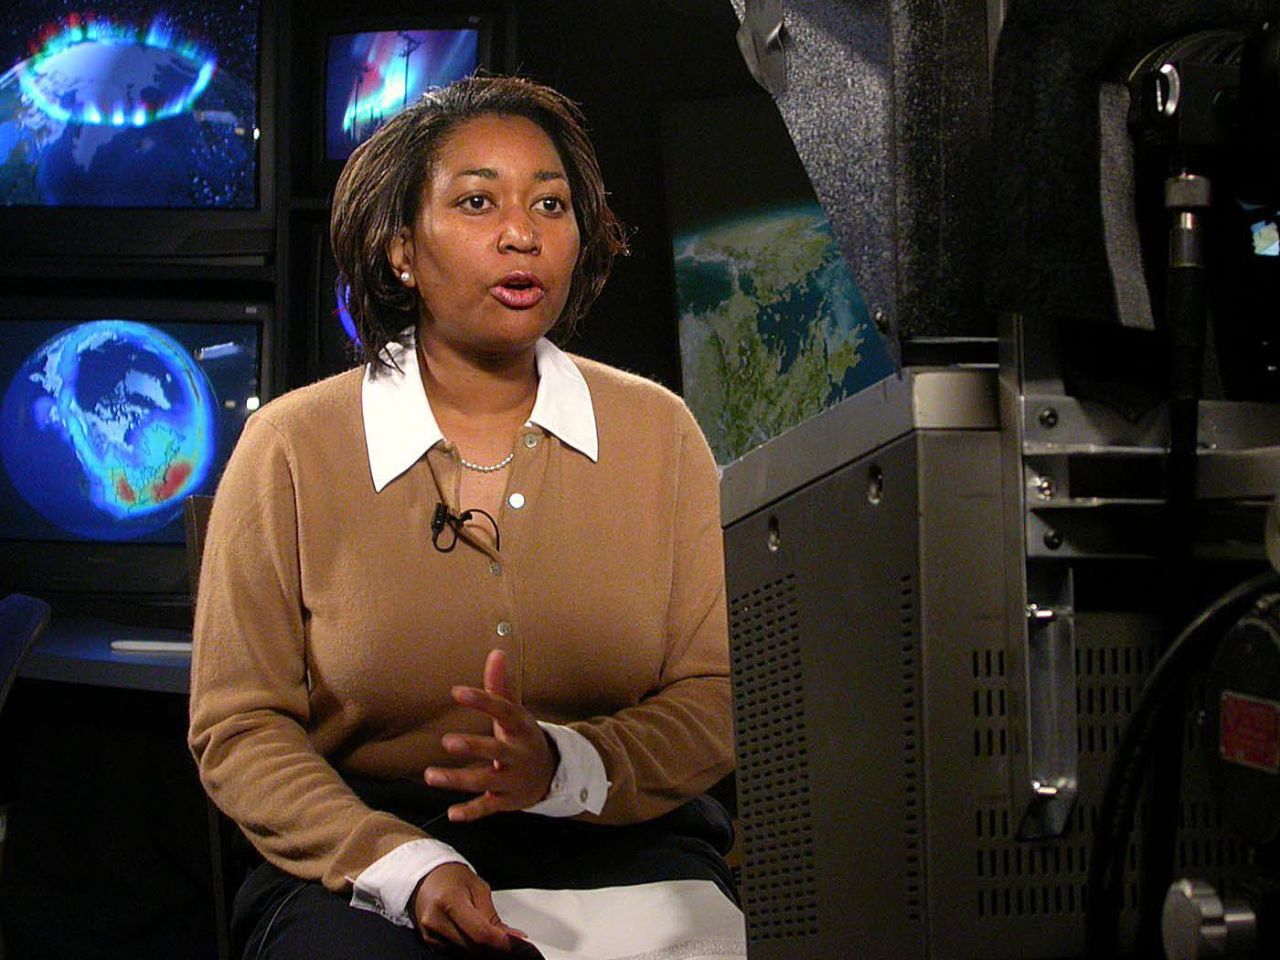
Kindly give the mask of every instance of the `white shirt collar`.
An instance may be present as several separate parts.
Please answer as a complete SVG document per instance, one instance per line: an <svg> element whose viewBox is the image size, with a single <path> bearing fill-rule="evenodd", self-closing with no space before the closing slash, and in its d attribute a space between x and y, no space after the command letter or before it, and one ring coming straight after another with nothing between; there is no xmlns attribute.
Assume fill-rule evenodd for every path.
<svg viewBox="0 0 1280 960"><path fill-rule="evenodd" d="M379 491L419 460L432 446L444 439L425 395L412 336L406 344L391 342L383 351L392 364L391 368L367 365L362 386L362 410L368 458L375 491ZM534 406L528 419L594 461L598 461L598 441L594 411L588 386L575 363L545 337L536 343L536 363L539 379Z"/></svg>

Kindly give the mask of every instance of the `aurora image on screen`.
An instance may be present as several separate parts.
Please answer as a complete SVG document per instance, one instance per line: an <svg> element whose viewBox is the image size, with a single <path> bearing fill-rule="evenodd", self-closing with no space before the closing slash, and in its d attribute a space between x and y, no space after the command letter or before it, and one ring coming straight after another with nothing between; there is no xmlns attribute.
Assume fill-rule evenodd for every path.
<svg viewBox="0 0 1280 960"><path fill-rule="evenodd" d="M8 24L9 55L20 55L0 76L0 204L14 206L253 209L257 204L257 18L254 4L213 3L180 23L154 8L125 15L123 2L113 14L73 10L48 23ZM18 51L18 35L26 37Z"/></svg>
<svg viewBox="0 0 1280 960"><path fill-rule="evenodd" d="M329 38L326 80L326 150L329 160L343 160L381 125L432 88L442 86L474 73L479 61L479 30L465 29L378 31L334 35Z"/></svg>
<svg viewBox="0 0 1280 960"><path fill-rule="evenodd" d="M336 317L344 335L354 350L358 351L361 346L361 341L353 318L349 308L350 286L340 279L335 282L335 308L333 312Z"/></svg>
<svg viewBox="0 0 1280 960"><path fill-rule="evenodd" d="M75 324L44 341L21 362L7 386L0 409L0 460L19 499L64 535L98 541L148 539L180 518L184 498L211 485L213 469L219 465L218 400L209 376L189 349L158 328L130 320L104 319ZM215 355L240 352L243 348L231 342L212 349Z"/></svg>

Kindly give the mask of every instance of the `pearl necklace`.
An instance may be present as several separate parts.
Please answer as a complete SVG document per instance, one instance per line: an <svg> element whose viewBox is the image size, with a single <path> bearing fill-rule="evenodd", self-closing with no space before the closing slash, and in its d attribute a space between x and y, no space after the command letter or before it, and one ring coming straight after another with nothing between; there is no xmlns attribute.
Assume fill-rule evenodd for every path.
<svg viewBox="0 0 1280 960"><path fill-rule="evenodd" d="M463 467L472 471L482 473L490 473L498 471L504 468L510 464L514 457L514 450L497 463L492 465L482 465L474 463L464 458L459 455L459 461Z"/></svg>

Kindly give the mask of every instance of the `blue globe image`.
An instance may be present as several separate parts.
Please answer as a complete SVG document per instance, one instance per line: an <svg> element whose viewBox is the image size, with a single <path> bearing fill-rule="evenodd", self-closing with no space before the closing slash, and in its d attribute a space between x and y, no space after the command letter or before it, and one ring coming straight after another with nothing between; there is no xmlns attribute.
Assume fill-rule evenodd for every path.
<svg viewBox="0 0 1280 960"><path fill-rule="evenodd" d="M725 464L893 372L893 364L877 329L872 323L858 283L848 267L823 208L816 202L806 202L754 210L691 228L673 240L673 248L685 400L699 422L719 463Z"/></svg>
<svg viewBox="0 0 1280 960"><path fill-rule="evenodd" d="M20 367L5 392L0 411L0 458L15 488L34 510L64 532L92 540L121 541L156 533L179 517L185 496L200 489L216 457L215 398L208 377L186 349L166 333L141 323L111 318L82 323L62 331L39 346Z"/></svg>
<svg viewBox="0 0 1280 960"><path fill-rule="evenodd" d="M219 70L216 56L159 19L149 25L89 16L77 16L41 35L35 54L0 74L0 204L15 205L231 208L253 208L257 203L255 175L257 151L255 93L250 83Z"/></svg>

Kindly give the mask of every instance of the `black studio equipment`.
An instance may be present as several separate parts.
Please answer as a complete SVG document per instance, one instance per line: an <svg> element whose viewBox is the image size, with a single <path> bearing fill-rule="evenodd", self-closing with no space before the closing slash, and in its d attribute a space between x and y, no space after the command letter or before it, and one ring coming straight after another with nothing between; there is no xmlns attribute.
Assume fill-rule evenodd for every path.
<svg viewBox="0 0 1280 960"><path fill-rule="evenodd" d="M1262 158L1273 151L1280 132L1276 81L1280 71L1275 23L1268 17L1238 29L1201 29L1156 45L1129 72L1129 123L1135 146L1135 205L1156 322L1168 358L1165 565L1175 598L1202 593L1205 565L1194 557L1214 479L1200 477L1201 449L1220 445L1222 437L1203 438L1202 400L1207 386L1238 419L1277 401L1274 310L1277 253L1270 245L1280 174ZM1095 955L1112 956L1118 948L1117 922L1125 880L1122 860L1143 786L1154 796L1178 797L1184 793L1182 723L1188 700L1194 701L1189 724L1218 815L1242 853L1243 864L1178 864L1180 876L1166 892L1162 883L1174 870L1177 829L1171 803L1146 818L1139 942L1152 947L1159 939L1168 957L1274 955L1277 869L1274 826L1259 811L1275 806L1280 689L1273 663L1276 576L1263 574L1214 599L1206 611L1193 619L1179 599L1168 604L1171 640L1149 677L1108 775L1092 852L1088 940ZM1237 502L1257 501L1269 491L1262 472L1274 470L1274 441L1252 451L1254 489L1237 469ZM1225 907L1215 884L1240 895Z"/></svg>
<svg viewBox="0 0 1280 960"><path fill-rule="evenodd" d="M1208 955L1231 957L1271 957L1280 952L1280 622L1280 576L1267 576L1247 598L1251 602L1235 619L1214 631L1208 644L1212 656L1205 675L1204 728L1205 763L1221 804L1224 821L1250 852L1250 864L1221 891L1201 875L1179 877L1167 890L1161 914L1162 941L1169 960L1187 960Z"/></svg>
<svg viewBox="0 0 1280 960"><path fill-rule="evenodd" d="M1280 27L1266 20L1247 30L1205 29L1160 45L1143 56L1132 71L1130 124L1137 146L1138 212L1144 235L1149 285L1162 293L1170 330L1189 327L1183 338L1192 347L1200 346L1202 317L1210 313L1223 394L1231 399L1269 401L1280 399L1279 349L1268 319L1280 287L1280 244L1275 243L1280 186L1272 161L1280 144ZM1166 248L1156 241L1161 225L1174 231Z"/></svg>
<svg viewBox="0 0 1280 960"><path fill-rule="evenodd" d="M808 956L872 958L1275 957L1280 916L1280 576L1267 562L1280 486L1280 390L1275 321L1280 265L1280 8L1267 1L1017 0L1007 3L739 3L739 47L758 84L772 96L874 317L900 363L896 372L725 464L722 485L743 851L742 891L751 960Z"/></svg>

